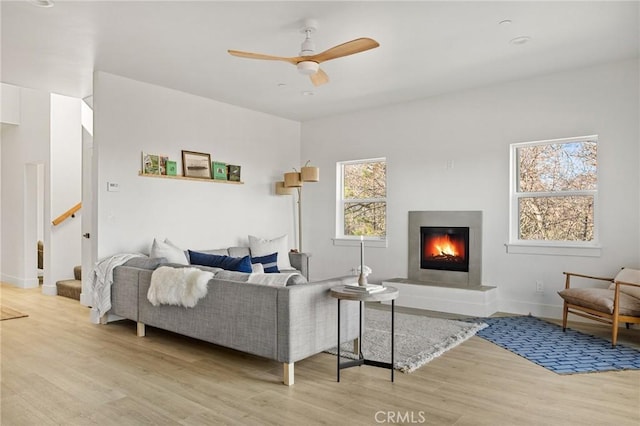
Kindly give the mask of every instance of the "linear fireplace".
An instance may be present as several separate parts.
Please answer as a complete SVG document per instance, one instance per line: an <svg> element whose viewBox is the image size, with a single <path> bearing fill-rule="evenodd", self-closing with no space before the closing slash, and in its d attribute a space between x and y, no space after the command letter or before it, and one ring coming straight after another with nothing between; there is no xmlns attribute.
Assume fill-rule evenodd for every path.
<svg viewBox="0 0 640 426"><path fill-rule="evenodd" d="M482 240L482 211L410 211L409 216L409 243L408 276L409 280L425 283L451 284L457 286L480 286L482 280L481 276Z"/></svg>

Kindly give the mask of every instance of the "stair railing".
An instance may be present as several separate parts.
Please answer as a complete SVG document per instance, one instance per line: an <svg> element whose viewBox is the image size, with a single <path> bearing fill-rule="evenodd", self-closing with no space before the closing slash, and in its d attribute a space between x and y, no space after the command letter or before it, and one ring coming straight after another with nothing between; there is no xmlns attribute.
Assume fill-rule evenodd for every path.
<svg viewBox="0 0 640 426"><path fill-rule="evenodd" d="M70 217L75 217L75 213L82 208L82 203L80 202L63 213L54 219L52 222L53 225L56 226L63 222Z"/></svg>

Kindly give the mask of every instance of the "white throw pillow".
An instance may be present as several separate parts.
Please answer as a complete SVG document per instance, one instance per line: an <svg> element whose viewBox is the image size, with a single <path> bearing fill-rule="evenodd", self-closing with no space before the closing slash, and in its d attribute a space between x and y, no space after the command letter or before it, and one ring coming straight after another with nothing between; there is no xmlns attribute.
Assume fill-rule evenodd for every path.
<svg viewBox="0 0 640 426"><path fill-rule="evenodd" d="M275 252L278 252L277 261L278 270L283 270L292 269L289 259L289 251L288 236L286 235L270 240L256 237L251 235L248 236L249 241L249 245L252 257L257 257L269 255Z"/></svg>
<svg viewBox="0 0 640 426"><path fill-rule="evenodd" d="M264 267L262 263L253 263L252 266L252 273L257 273L264 274Z"/></svg>
<svg viewBox="0 0 640 426"><path fill-rule="evenodd" d="M190 264L183 250L172 243L167 239L163 242L158 240L154 238L151 249L150 253L150 257L162 257L166 258L169 263L173 263L186 265Z"/></svg>

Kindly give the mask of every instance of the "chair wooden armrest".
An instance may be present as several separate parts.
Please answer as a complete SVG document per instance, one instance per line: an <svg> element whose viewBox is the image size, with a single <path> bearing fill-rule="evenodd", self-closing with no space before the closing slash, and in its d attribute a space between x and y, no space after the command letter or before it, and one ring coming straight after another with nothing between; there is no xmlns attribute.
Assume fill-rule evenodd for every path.
<svg viewBox="0 0 640 426"><path fill-rule="evenodd" d="M606 277L600 277L582 274L569 272L563 272L564 275L566 275L565 286L566 289L570 288L570 279L572 276L577 277L590 279L595 280L599 280L603 281L614 282L614 278Z"/></svg>
<svg viewBox="0 0 640 426"><path fill-rule="evenodd" d="M621 281L615 281L613 282L617 285L615 286L622 285L626 285L636 287L640 287L640 284L636 283L625 282Z"/></svg>

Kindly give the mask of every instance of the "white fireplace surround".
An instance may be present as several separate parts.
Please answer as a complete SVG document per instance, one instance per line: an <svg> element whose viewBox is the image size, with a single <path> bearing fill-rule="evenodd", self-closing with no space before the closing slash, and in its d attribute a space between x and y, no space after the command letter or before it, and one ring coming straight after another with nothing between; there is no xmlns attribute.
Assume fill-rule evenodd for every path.
<svg viewBox="0 0 640 426"><path fill-rule="evenodd" d="M409 211L408 244L408 279L416 283L435 284L474 287L482 285L482 211ZM469 227L469 272L421 269L421 227Z"/></svg>

